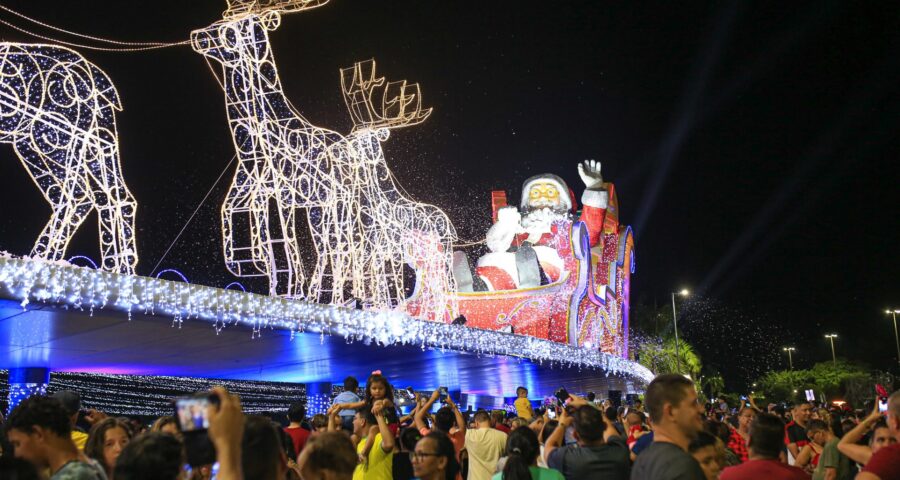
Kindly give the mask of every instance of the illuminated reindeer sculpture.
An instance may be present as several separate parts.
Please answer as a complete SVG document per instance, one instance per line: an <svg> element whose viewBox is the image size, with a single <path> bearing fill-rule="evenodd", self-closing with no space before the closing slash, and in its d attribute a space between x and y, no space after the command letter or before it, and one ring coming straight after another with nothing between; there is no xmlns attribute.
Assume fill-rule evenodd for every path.
<svg viewBox="0 0 900 480"><path fill-rule="evenodd" d="M416 202L401 195L386 163L381 143L389 137L389 130L422 123L433 109L422 110L420 85L399 81L385 83L385 78L376 76L374 59L341 70L341 83L345 101L354 123L354 130L347 138L350 148L343 150L351 156L343 163L349 166L355 188L353 192L361 209L357 222L362 244L357 247L361 255L354 264L354 291L363 293L362 298L383 299L396 299L404 297L402 265L410 264L416 272L416 290L406 307L409 313L439 321L450 315L455 316L456 306L446 294L457 290L452 276L452 244L456 239L455 231L447 215L435 206Z"/></svg>
<svg viewBox="0 0 900 480"><path fill-rule="evenodd" d="M138 259L134 235L134 217L137 206L122 177L114 112L122 109L116 89L106 74L72 50L52 45L0 43L0 141L13 144L16 153L52 208L51 218L42 231L31 253L34 257L52 260L61 260L74 233L93 209L98 212L102 267L115 272L133 274Z"/></svg>
<svg viewBox="0 0 900 480"><path fill-rule="evenodd" d="M413 297L417 314L433 318L446 317L446 293L453 287L449 272L453 228L444 213L434 207L413 202L399 195L379 143L387 138L389 129L422 122L431 111L422 112L418 86L395 81L388 84L374 77L374 62L367 62L342 71L344 94L356 127L349 137L313 125L298 113L284 95L267 34L279 26L281 12L300 11L322 5L328 0L283 0L279 2L231 1L222 21L191 33L193 49L222 63L227 112L239 163L222 211L225 264L237 276L268 276L271 294L320 300L325 294L332 303L344 303L350 296L373 308L394 308L404 300L402 263L411 264L418 274L417 294ZM314 271L307 277L296 235L298 209L307 209L307 221L317 257ZM371 98L377 89L384 96L378 109ZM441 293L431 293L431 286L440 284Z"/></svg>

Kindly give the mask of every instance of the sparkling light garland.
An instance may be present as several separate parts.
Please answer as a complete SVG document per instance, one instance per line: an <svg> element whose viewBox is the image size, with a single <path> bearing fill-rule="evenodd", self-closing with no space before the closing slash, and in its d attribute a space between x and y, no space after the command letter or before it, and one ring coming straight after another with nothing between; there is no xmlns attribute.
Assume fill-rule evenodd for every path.
<svg viewBox="0 0 900 480"><path fill-rule="evenodd" d="M24 399L33 394L50 394L63 390L72 390L80 393L83 409L95 409L110 415L135 415L158 416L173 414L172 399L208 390L213 386L220 385L241 396L242 409L248 413L285 413L293 402L306 400L306 386L302 384L275 382L223 380L219 379L166 376L120 375L64 372L52 372L49 384L40 384L43 388L26 391L16 385L11 388L9 394L11 399L15 394ZM7 371L0 371L0 382L5 383Z"/></svg>
<svg viewBox="0 0 900 480"><path fill-rule="evenodd" d="M24 308L32 301L92 310L98 309L168 315L179 321L189 318L202 319L213 323L217 329L236 324L246 325L257 331L264 329L283 329L298 332L313 332L341 336L351 341L369 341L385 345L404 344L419 345L423 348L435 348L471 352L476 354L513 356L561 367L599 369L611 374L648 382L653 379L653 374L641 365L613 355L527 336L419 320L397 312L380 312L359 310L164 280L105 272L63 263L0 255L0 295L20 299Z"/></svg>
<svg viewBox="0 0 900 480"><path fill-rule="evenodd" d="M43 383L10 383L8 392L7 403L8 406L6 411L7 415L13 409L22 401L34 395L46 395L47 391L48 385Z"/></svg>
<svg viewBox="0 0 900 480"><path fill-rule="evenodd" d="M103 269L132 274L138 260L134 236L134 217L137 206L122 177L114 111L122 108L115 87L104 72L72 50L53 45L0 43L0 119L0 141L13 144L16 153L52 208L52 214L31 252L31 256L52 260L62 259L71 238L90 212L96 210L99 217L99 234Z"/></svg>
<svg viewBox="0 0 900 480"><path fill-rule="evenodd" d="M325 1L293 1L231 2L223 20L191 33L193 50L222 64L228 118L240 162L221 211L224 254L227 268L236 276L268 276L271 294L342 304L356 298L367 308L388 310L400 307L424 319L449 320L456 314L454 299L448 294L456 289L451 273L452 243L457 236L446 214L434 206L416 202L401 195L384 158L380 143L388 139L389 129L418 124L431 112L422 108L419 86L402 81L388 82L375 75L375 61L361 62L341 71L342 92L355 125L353 133L346 137L308 122L284 95L267 33L280 25L280 15L274 8L289 12L320 6ZM305 268L297 238L298 210L305 209L316 256L315 267ZM405 299L403 265L410 264L417 273L416 292L410 300Z"/></svg>

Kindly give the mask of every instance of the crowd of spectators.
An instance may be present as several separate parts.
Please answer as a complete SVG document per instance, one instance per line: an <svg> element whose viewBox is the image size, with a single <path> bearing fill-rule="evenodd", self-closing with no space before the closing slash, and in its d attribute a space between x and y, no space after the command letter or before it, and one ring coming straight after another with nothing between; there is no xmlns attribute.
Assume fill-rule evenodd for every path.
<svg viewBox="0 0 900 480"><path fill-rule="evenodd" d="M303 403L290 405L284 425L266 416L244 414L238 397L218 387L208 392L209 408L195 431L174 416L160 417L149 425L127 418L110 417L93 410L82 410L78 392L64 391L48 396L33 396L21 402L3 422L0 462L0 479L108 480L241 479L366 480L579 480L583 479L714 480L762 479L899 480L900 472L900 391L889 397L886 412L875 406L868 416L801 402L788 408L774 404L759 409L751 397L733 408L723 402L701 403L693 382L681 375L659 375L648 386L643 399L628 406L567 393L563 401L534 408L524 387L518 388L514 415L499 411L461 411L445 389L437 389L430 395L415 395L410 413L401 417L397 403L401 403L385 376L376 370L368 379L361 395L357 391L359 383L351 376L327 413L307 417ZM79 418L91 425L87 433L77 428Z"/></svg>

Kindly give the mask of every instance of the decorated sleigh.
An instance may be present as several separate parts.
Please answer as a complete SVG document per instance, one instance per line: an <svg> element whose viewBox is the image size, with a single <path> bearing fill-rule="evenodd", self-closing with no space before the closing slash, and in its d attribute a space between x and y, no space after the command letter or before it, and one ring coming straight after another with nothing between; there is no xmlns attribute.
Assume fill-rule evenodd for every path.
<svg viewBox="0 0 900 480"><path fill-rule="evenodd" d="M586 224L581 221L558 221L553 223L549 246L555 249L561 262L555 266L542 264L543 270L555 270L550 282L536 287L501 289L478 292L459 292L455 294L459 314L466 319L466 326L491 330L507 331L589 348L597 348L604 352L624 357L628 356L628 323L631 274L634 270L634 241L631 227L619 225L614 185L606 184L610 199L609 207L604 213L603 228L593 247Z"/></svg>

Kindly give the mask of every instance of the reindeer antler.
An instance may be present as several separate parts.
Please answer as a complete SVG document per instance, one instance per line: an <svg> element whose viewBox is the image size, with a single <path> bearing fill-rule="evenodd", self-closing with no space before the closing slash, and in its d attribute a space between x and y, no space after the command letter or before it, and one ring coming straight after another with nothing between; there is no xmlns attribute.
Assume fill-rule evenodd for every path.
<svg viewBox="0 0 900 480"><path fill-rule="evenodd" d="M292 13L312 9L326 4L330 0L227 0L228 8L223 14L223 19L230 20L248 14L258 14L270 11L277 11L281 13Z"/></svg>
<svg viewBox="0 0 900 480"><path fill-rule="evenodd" d="M374 59L355 63L353 67L341 69L341 84L345 102L354 123L354 131L360 129L399 128L423 122L431 113L433 109L422 110L421 91L417 83L410 84L404 80L385 83L384 77L375 77L376 65ZM383 86L382 100L378 106L373 99L377 90Z"/></svg>

